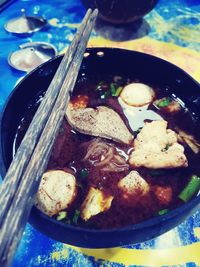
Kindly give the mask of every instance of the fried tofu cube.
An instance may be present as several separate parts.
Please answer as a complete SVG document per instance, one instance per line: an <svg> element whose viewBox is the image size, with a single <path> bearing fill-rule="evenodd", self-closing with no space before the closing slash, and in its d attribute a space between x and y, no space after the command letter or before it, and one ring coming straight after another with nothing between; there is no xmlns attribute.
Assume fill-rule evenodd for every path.
<svg viewBox="0 0 200 267"><path fill-rule="evenodd" d="M145 179L141 177L139 173L136 171L131 171L130 173L119 181L118 186L121 190L123 194L123 198L126 199L130 198L128 197L134 195L143 196L148 193L150 189L149 185L145 180Z"/></svg>
<svg viewBox="0 0 200 267"><path fill-rule="evenodd" d="M108 196L106 195L101 191L92 187L91 187L81 207L81 218L85 221L89 220L92 217L102 212L104 212L110 208L113 198L113 196Z"/></svg>

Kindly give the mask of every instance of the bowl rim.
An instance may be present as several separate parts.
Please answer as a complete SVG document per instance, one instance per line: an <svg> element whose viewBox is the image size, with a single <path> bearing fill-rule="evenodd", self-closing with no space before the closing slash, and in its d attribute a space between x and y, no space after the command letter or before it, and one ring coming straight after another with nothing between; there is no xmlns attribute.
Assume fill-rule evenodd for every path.
<svg viewBox="0 0 200 267"><path fill-rule="evenodd" d="M136 224L132 224L125 226L116 228L106 229L91 229L73 225L66 224L46 215L34 206L33 207L31 213L34 211L37 215L37 217L41 217L46 220L56 225L79 232L90 233L105 233L124 232L132 230L137 230L151 227L159 223L163 223L167 221L193 207L198 207L200 204L200 193L197 196L188 202L172 210L165 214L160 216L156 216ZM2 134L1 136L2 131L3 121L7 107L9 103L13 96L20 87L23 82L30 76L45 66L49 64L53 61L55 61L63 57L63 54L60 54L42 64L30 72L26 75L16 84L7 98L1 112L0 117L0 156L1 172L2 176L5 176L6 170L5 163L5 159L3 155L2 138ZM191 76L187 72L176 65L168 61L153 55L141 52L121 48L107 47L90 47L86 49L86 52L96 52L97 57L97 52L104 51L102 52L109 51L113 51L117 53L121 53L141 55L152 59L157 60L174 68L186 76L200 89L200 84Z"/></svg>

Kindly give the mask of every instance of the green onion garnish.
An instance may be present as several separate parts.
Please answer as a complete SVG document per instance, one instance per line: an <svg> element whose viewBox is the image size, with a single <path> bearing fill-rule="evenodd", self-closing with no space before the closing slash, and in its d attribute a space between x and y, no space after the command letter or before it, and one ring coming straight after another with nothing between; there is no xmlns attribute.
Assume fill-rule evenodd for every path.
<svg viewBox="0 0 200 267"><path fill-rule="evenodd" d="M117 85L113 83L111 83L110 86L110 91L112 96L117 96L115 97L119 96L123 88L124 87L119 86L121 87L117 87Z"/></svg>
<svg viewBox="0 0 200 267"><path fill-rule="evenodd" d="M80 216L80 210L76 209L73 216L72 221L75 225L76 224L78 223L78 220Z"/></svg>
<svg viewBox="0 0 200 267"><path fill-rule="evenodd" d="M167 213L168 213L169 210L167 209L163 209L159 211L158 213L159 215L163 215Z"/></svg>
<svg viewBox="0 0 200 267"><path fill-rule="evenodd" d="M165 148L162 149L162 152L166 152L169 148L171 145L170 144L166 144Z"/></svg>
<svg viewBox="0 0 200 267"><path fill-rule="evenodd" d="M178 196L179 198L180 199L185 202L189 201L198 191L200 188L200 177L199 177L196 175L192 175L191 179L190 180L186 186L181 192Z"/></svg>
<svg viewBox="0 0 200 267"><path fill-rule="evenodd" d="M123 86L122 88L121 86L117 88L114 95L112 96L117 96L115 97L119 96L123 88Z"/></svg>
<svg viewBox="0 0 200 267"><path fill-rule="evenodd" d="M157 106L163 108L163 107L167 107L171 102L172 101L171 98L167 97L165 98L164 98L157 103L156 104Z"/></svg>
<svg viewBox="0 0 200 267"><path fill-rule="evenodd" d="M113 83L111 83L110 86L111 95L114 96L116 92L115 84Z"/></svg>
<svg viewBox="0 0 200 267"><path fill-rule="evenodd" d="M170 144L167 144L165 148L165 150L168 150L170 146Z"/></svg>
<svg viewBox="0 0 200 267"><path fill-rule="evenodd" d="M60 212L59 212L56 218L56 220L60 221L66 218L67 216L67 212L66 211L62 211Z"/></svg>

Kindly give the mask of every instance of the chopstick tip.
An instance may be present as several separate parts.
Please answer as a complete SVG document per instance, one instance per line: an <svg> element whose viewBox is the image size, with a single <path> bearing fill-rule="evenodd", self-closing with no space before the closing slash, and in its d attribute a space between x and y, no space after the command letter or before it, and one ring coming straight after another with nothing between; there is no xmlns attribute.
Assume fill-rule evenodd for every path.
<svg viewBox="0 0 200 267"><path fill-rule="evenodd" d="M86 16L90 16L92 12L92 10L93 9L89 8L86 13Z"/></svg>
<svg viewBox="0 0 200 267"><path fill-rule="evenodd" d="M99 12L100 11L96 8L93 12L94 15L97 16Z"/></svg>

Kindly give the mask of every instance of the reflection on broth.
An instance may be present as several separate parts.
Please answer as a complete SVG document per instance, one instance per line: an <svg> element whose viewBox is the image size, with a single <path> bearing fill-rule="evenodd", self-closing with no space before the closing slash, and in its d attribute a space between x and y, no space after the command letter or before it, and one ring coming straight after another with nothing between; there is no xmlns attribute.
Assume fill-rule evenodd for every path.
<svg viewBox="0 0 200 267"><path fill-rule="evenodd" d="M70 100L65 119L55 142L49 162L38 191L35 204L44 213L64 223L78 225L82 227L102 229L119 227L140 222L156 216L161 216L188 201L198 193L200 186L200 171L198 162L200 161L200 142L195 130L195 126L190 113L174 95L169 95L169 90L160 89L153 85L144 84L136 79L125 78L118 75L103 77L90 77L80 76ZM16 151L41 100L42 94L35 101L28 106L26 114L19 125L14 144L14 151Z"/></svg>

